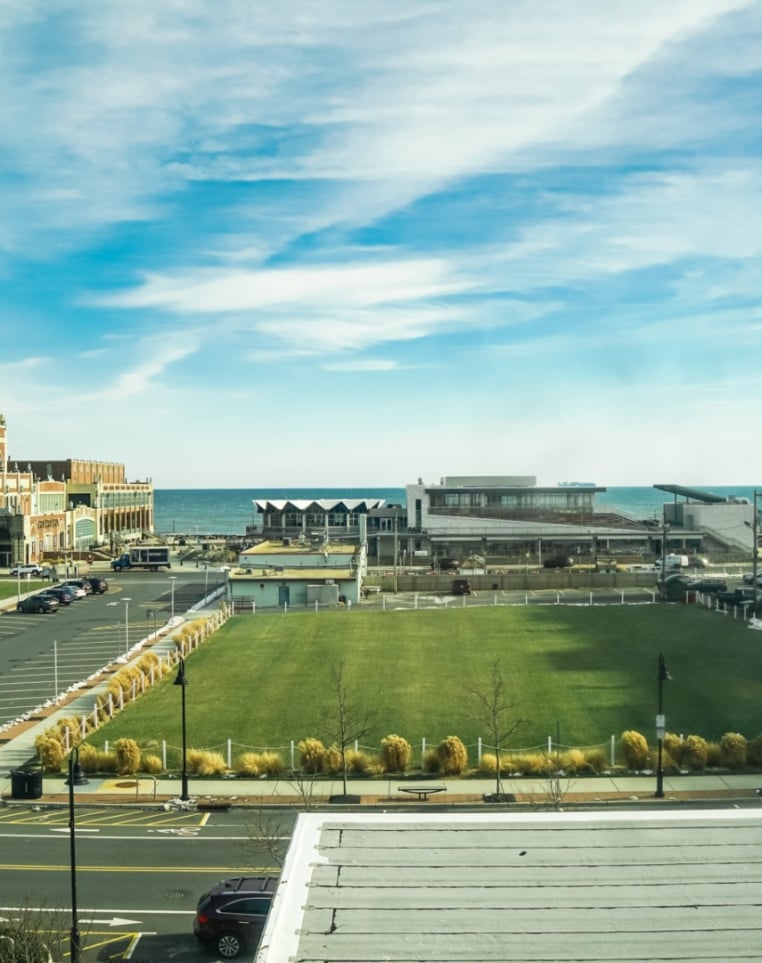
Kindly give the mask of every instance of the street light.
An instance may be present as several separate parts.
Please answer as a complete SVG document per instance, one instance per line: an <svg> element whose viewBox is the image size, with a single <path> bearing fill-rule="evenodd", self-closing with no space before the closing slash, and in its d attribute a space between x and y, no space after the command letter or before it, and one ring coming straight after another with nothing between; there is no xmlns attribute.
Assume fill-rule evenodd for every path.
<svg viewBox="0 0 762 963"><path fill-rule="evenodd" d="M181 687L181 715L182 737L182 762L181 785L181 801L187 801L190 799L188 788L187 757L186 726L186 696L185 691L188 684L185 674L185 669L184 658L180 655L178 666L178 672L173 684Z"/></svg>
<svg viewBox="0 0 762 963"><path fill-rule="evenodd" d="M658 713L656 717L656 729L658 744L657 779L655 798L664 798L663 781L663 743L666 726L663 710L663 683L671 678L666 666L664 655L660 653L657 678L658 682Z"/></svg>
<svg viewBox="0 0 762 963"><path fill-rule="evenodd" d="M70 754L68 764L68 778L65 783L68 785L69 807L70 855L71 887L71 902L72 924L70 934L70 953L72 963L80 963L81 939L78 924L76 874L75 810L74 805L74 787L84 785L89 782L82 770L79 761L79 750L75 745Z"/></svg>
<svg viewBox="0 0 762 963"><path fill-rule="evenodd" d="M175 588L176 576L170 576L169 578L171 585L171 618L174 622L175 610Z"/></svg>
<svg viewBox="0 0 762 963"><path fill-rule="evenodd" d="M129 653L129 604L132 598L126 597L122 599L122 600L125 605L125 654Z"/></svg>
<svg viewBox="0 0 762 963"><path fill-rule="evenodd" d="M758 498L759 492L755 489L753 495L753 517L752 521L753 543L753 558L752 562L753 568L752 577L753 583L753 617L757 618L758 588L758 577L759 573L758 554L758 530L759 526L758 511Z"/></svg>

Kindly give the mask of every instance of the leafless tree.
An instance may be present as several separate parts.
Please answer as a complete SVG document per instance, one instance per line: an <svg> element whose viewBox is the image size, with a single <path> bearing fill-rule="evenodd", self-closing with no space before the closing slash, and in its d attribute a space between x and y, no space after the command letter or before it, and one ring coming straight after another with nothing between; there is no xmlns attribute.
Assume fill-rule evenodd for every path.
<svg viewBox="0 0 762 963"><path fill-rule="evenodd" d="M370 732L372 726L371 715L368 708L355 705L349 698L345 681L343 661L331 667L332 688L335 700L334 705L335 713L332 720L331 735L340 752L343 784L343 795L347 797L348 768L347 759L347 750L354 742L363 738Z"/></svg>
<svg viewBox="0 0 762 963"><path fill-rule="evenodd" d="M486 727L494 747L496 759L496 782L495 801L502 801L502 752L511 736L527 721L517 714L517 706L511 698L499 659L490 663L488 677L485 683L471 686L469 691L476 703L478 721Z"/></svg>
<svg viewBox="0 0 762 963"><path fill-rule="evenodd" d="M15 912L12 918L0 919L0 963L49 963L52 959L51 953L55 953L57 958L61 958L68 941L67 918L62 910L51 910L44 907L38 908L24 906Z"/></svg>

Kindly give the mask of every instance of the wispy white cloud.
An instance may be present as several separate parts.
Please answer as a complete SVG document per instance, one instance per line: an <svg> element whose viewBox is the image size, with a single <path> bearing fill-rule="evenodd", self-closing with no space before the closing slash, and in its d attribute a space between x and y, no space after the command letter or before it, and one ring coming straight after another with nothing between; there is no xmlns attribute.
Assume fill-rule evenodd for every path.
<svg viewBox="0 0 762 963"><path fill-rule="evenodd" d="M329 363L325 365L325 369L329 371L366 373L367 372L385 372L397 370L399 367L398 363L393 360L385 359L366 359L359 360Z"/></svg>
<svg viewBox="0 0 762 963"><path fill-rule="evenodd" d="M515 425L510 457L546 458L548 427L560 422L564 446L574 447L574 418L637 416L652 425L668 384L722 383L724 418L733 416L733 369L749 373L760 348L762 197L756 117L761 85L762 8L751 0L610 0L518 0L509 4L393 0L377 5L335 0L258 5L229 0L136 0L103 4L9 0L0 6L0 152L0 267L16 365L0 364L0 388L27 429L41 428L55 398L103 417L103 432L129 397L131 418L119 437L142 461L147 439L158 437L157 412L182 435L188 413L203 422L213 398L235 400L218 430L233 449L251 411L240 399L271 397L274 384L313 399L312 416L333 422L344 401L342 373L391 372L408 404L468 384L458 396L465 472L492 461L507 415L533 398L527 431ZM452 410L440 437L432 425L431 441L451 453ZM66 438L86 452L92 440L91 424ZM487 411L497 412L484 438L473 426ZM747 378L737 394L762 411L762 398L749 396ZM575 397L574 412L559 416L559 398ZM151 458L164 459L166 446L157 441ZM733 336L717 344L717 326ZM417 443L406 457L423 458Z"/></svg>

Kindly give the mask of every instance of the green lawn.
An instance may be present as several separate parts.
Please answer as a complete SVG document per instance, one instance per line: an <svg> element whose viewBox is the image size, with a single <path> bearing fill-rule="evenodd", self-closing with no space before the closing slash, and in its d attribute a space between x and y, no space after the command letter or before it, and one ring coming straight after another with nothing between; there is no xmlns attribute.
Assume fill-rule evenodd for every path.
<svg viewBox="0 0 762 963"><path fill-rule="evenodd" d="M186 661L189 748L220 748L231 738L237 748L281 748L310 735L330 742L336 702L331 693L331 668L343 661L345 682L351 703L369 707L376 724L364 743L375 747L383 736L394 731L418 746L423 736L429 745L453 733L470 745L489 732L479 721L470 687L486 688L490 663L499 659L520 716L528 720L511 744L517 749L543 744L559 725L562 744L580 746L600 744L632 727L653 740L659 652L664 652L673 680L664 684L668 730L715 739L730 729L752 738L762 730L759 680L762 676L762 636L739 621L691 606L643 606L593 608L564 606L462 609L445 611L312 613L234 618ZM90 741L98 746L126 735L144 744L165 739L173 747L180 743L180 689L167 680L94 734Z"/></svg>
<svg viewBox="0 0 762 963"><path fill-rule="evenodd" d="M18 593L18 579L14 576L9 576L4 578L0 578L0 600L4 600L12 597L16 597ZM23 595L32 591L37 591L49 587L50 583L49 581L37 578L29 580L24 576L21 580L21 594Z"/></svg>

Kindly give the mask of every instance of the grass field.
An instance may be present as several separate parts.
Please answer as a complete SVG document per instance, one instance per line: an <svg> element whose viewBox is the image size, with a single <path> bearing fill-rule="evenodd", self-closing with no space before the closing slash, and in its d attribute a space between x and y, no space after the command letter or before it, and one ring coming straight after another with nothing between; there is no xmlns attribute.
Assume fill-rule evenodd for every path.
<svg viewBox="0 0 762 963"><path fill-rule="evenodd" d="M430 745L449 735L458 735L468 744L488 735L469 689L488 686L489 664L498 659L523 725L512 742L512 749L540 745L560 727L561 742L568 746L597 745L634 727L653 742L658 654L664 652L673 679L664 686L668 730L717 740L725 731L738 731L752 739L762 730L759 680L762 676L762 636L737 620L691 606L648 605L594 608L564 606L462 609L443 611L294 614L234 618L187 660L187 727L189 748L220 748L230 737L238 748L280 748L310 735L330 742L337 705L331 689L331 667L343 662L344 679L351 704L369 708L375 725L364 743L375 747L384 735L397 732L416 746L424 736ZM180 743L180 693L169 678L89 738L96 746L128 735L143 745L165 739L173 747Z"/></svg>
<svg viewBox="0 0 762 963"><path fill-rule="evenodd" d="M17 578L8 576L10 577L0 579L0 600L4 600L13 597L17 597L19 584ZM22 595L32 591L41 590L48 587L51 583L46 580L37 578L29 580L26 577L22 577L20 585Z"/></svg>

